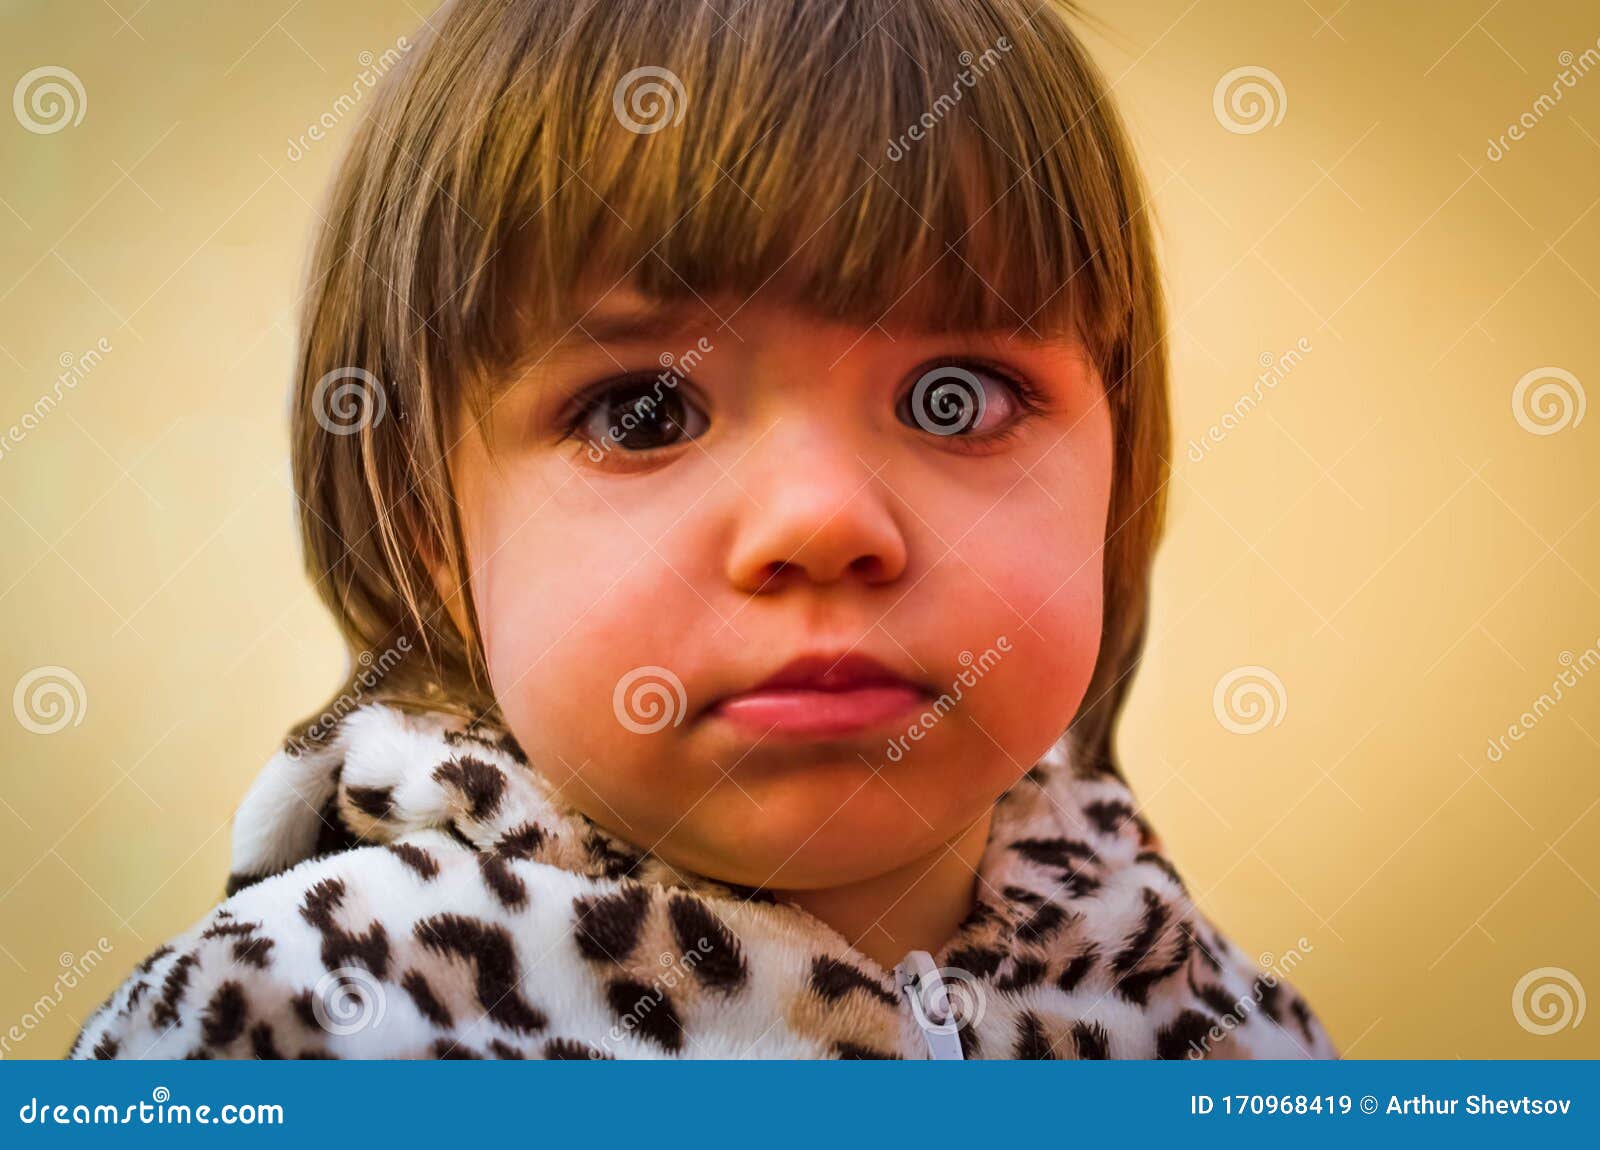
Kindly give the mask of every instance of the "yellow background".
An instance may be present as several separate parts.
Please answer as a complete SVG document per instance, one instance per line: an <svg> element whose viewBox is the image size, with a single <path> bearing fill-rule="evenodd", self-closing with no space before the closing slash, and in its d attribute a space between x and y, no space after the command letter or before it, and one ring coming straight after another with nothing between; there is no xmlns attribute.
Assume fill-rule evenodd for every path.
<svg viewBox="0 0 1600 1150"><path fill-rule="evenodd" d="M1600 637L1600 411L1551 435L1532 434L1513 416L1512 389L1529 371L1564 368L1600 403L1600 68L1586 75L1496 162L1485 151L1557 81L1560 54L1596 47L1600 12L1587 2L1097 2L1091 40L1144 155L1171 287L1176 433L1172 529L1159 559L1150 647L1121 735L1130 779L1202 906L1250 954L1301 953L1292 977L1352 1057L1600 1056L1600 1018L1539 1037L1517 1023L1512 990L1526 973L1549 966L1600 992L1600 673L1591 673L1497 763L1486 748ZM0 694L39 666L67 667L85 687L75 726L41 736L0 710L0 1035L49 997L10 1057L55 1057L122 973L215 902L227 869L230 812L288 724L322 705L342 671L340 644L300 573L287 471L286 404L297 297L314 216L351 120L291 161L288 144L334 105L363 67L423 22L405 0L329 4L44 3L0 4L0 97L41 64L71 68L88 96L81 124L34 135L0 103L0 427L17 423L52 386L61 362L106 341L112 349L40 424L0 455ZM1226 131L1213 109L1216 82L1241 65L1269 69L1283 85L1282 121L1249 134ZM1266 728L1238 735L1219 722L1213 694L1225 674L1258 665L1283 684ZM1185 450L1252 388L1262 354L1281 355L1303 338L1313 350L1198 463ZM60 973L105 938L111 952L77 988L61 988Z"/></svg>

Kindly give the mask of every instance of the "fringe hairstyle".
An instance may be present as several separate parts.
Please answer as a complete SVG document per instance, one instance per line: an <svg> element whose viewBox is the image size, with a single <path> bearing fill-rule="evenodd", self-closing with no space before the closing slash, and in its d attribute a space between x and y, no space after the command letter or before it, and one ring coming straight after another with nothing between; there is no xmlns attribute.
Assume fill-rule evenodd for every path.
<svg viewBox="0 0 1600 1150"><path fill-rule="evenodd" d="M467 587L467 565L446 461L454 412L486 409L486 381L527 353L527 331L570 332L583 283L629 281L662 301L723 292L746 298L779 274L785 298L821 316L872 325L893 305L948 330L1007 327L1034 337L1073 333L1084 340L1107 388L1114 433L1114 472L1104 556L1105 622L1096 670L1070 736L1085 769L1116 771L1111 734L1144 642L1151 565L1164 514L1169 425L1163 303L1142 177L1104 79L1065 20L1064 0L759 0L725 18L703 0L656 0L628 5L580 0L451 0L381 83L342 160L317 244L302 316L292 456L308 570L362 668L403 638L412 653L387 673L382 691L395 701L495 712L468 595L466 627L453 624L431 575L439 567Z"/></svg>

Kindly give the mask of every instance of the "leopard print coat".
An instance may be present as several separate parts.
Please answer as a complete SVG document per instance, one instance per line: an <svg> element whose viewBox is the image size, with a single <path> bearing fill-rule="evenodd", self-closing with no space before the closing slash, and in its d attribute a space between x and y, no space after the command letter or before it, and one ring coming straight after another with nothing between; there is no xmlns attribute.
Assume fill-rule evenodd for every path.
<svg viewBox="0 0 1600 1150"><path fill-rule="evenodd" d="M1059 745L998 801L972 913L936 956L916 951L892 971L884 969L811 914L767 891L724 884L673 869L561 804L504 731L433 713L419 715L367 703L310 746L294 742L269 763L238 811L228 900L142 963L82 1027L72 1058L831 1058L1337 1058L1332 1042L1303 999L1273 970L1262 972L1199 914L1119 776L1077 770Z"/></svg>

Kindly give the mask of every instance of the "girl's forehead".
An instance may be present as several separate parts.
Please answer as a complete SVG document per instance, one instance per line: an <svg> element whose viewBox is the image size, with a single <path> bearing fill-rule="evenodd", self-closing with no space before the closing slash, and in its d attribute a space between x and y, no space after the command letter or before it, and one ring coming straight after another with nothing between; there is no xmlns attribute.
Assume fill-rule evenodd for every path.
<svg viewBox="0 0 1600 1150"><path fill-rule="evenodd" d="M739 339L741 329L760 330L809 328L834 332L856 332L894 340L960 336L992 343L1071 343L1069 333L1042 331L1028 323L1029 317L1016 313L1016 322L983 329L960 328L938 322L937 300L911 294L885 301L869 315L831 315L803 297L796 284L775 276L752 294L684 292L667 296L646 292L631 278L602 288L592 286L580 296L571 321L574 334L602 343L647 342L687 334L723 335Z"/></svg>

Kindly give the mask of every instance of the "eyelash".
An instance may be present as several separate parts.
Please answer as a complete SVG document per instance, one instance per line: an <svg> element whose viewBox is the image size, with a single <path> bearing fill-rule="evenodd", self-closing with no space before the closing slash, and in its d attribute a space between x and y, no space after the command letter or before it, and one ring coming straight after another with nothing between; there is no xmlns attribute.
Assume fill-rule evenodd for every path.
<svg viewBox="0 0 1600 1150"><path fill-rule="evenodd" d="M992 377L1007 385L1022 412L999 429L976 436L951 435L941 438L941 442L958 451L977 453L1011 442L1020 431L1023 421L1049 412L1048 397L1039 385L1023 376L988 360L971 357L946 357L930 360L913 370L912 379L919 379L936 368L954 366ZM622 375L601 380L581 390L575 397L560 420L563 441L583 439L582 428L602 400L611 393L633 387L648 387L659 381L657 374L641 373ZM682 445L678 443L666 447L636 451L617 450L606 454L642 463L653 460L660 453ZM902 392L895 401L896 412L910 393ZM701 407L689 388L686 400ZM684 387L688 377L681 377L677 387Z"/></svg>
<svg viewBox="0 0 1600 1150"><path fill-rule="evenodd" d="M1047 413L1049 409L1047 394L1038 384L1003 366L982 358L957 356L933 359L919 366L911 373L914 380L937 368L953 366L994 377L1008 386L1015 397L1022 412L1001 428L976 436L949 435L941 438L940 443L954 450L974 454L983 453L1012 442L1021 432L1023 423L1027 420ZM909 394L903 393L896 401L896 409Z"/></svg>

